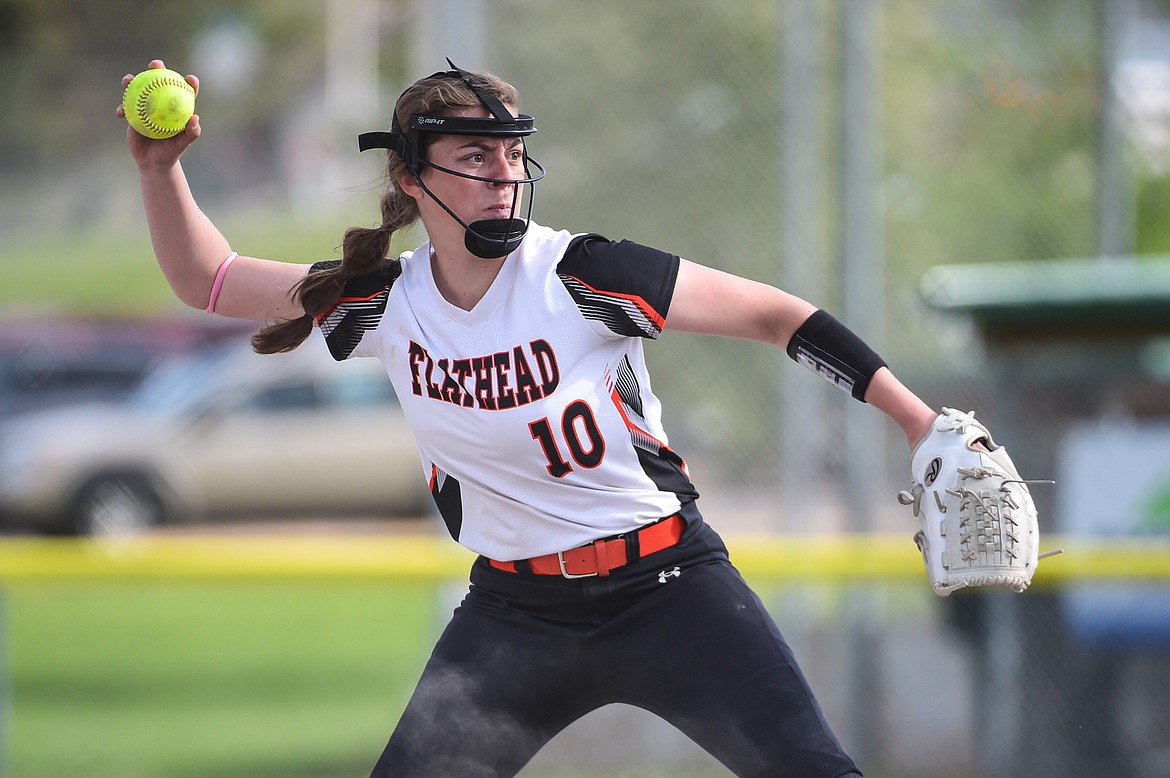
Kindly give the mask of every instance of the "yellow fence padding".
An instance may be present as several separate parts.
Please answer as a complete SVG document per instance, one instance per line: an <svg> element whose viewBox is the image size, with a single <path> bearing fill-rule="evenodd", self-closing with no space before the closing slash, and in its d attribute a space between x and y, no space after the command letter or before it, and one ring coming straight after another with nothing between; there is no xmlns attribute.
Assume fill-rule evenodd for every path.
<svg viewBox="0 0 1170 778"><path fill-rule="evenodd" d="M0 584L39 581L154 579L380 579L431 581L448 578L465 578L473 555L447 538L435 535L396 535L323 536L286 535L154 536L109 539L11 538L0 540ZM749 579L839 581L861 578L918 581L927 586L923 564L909 535L729 535L726 539L734 561ZM1049 537L1043 544L1044 549L1064 548L1065 554L1042 560L1032 584L1039 586L1083 579L1170 581L1170 539L1109 539Z"/></svg>

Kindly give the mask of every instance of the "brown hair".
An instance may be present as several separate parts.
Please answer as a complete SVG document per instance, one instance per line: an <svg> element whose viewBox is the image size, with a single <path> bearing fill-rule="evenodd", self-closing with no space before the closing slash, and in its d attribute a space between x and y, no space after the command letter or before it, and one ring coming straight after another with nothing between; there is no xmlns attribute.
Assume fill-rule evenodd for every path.
<svg viewBox="0 0 1170 778"><path fill-rule="evenodd" d="M349 278L377 271L387 258L393 233L418 221L419 213L416 201L398 187L398 175L406 174L404 163L395 151L389 151L385 190L380 200L381 223L378 227L351 227L345 232L342 244L342 261L338 266L309 274L292 291L306 312L303 316L266 325L252 337L252 346L257 353L274 353L290 351L300 345L311 333L315 316L330 309L339 299ZM460 79L444 74L436 74L416 81L399 96L394 109L400 126L407 127L413 114L450 115L483 105L476 94ZM519 94L513 86L493 75L468 71L478 87L514 110L519 107ZM418 156L425 158L427 133L422 133L421 149L414 150Z"/></svg>

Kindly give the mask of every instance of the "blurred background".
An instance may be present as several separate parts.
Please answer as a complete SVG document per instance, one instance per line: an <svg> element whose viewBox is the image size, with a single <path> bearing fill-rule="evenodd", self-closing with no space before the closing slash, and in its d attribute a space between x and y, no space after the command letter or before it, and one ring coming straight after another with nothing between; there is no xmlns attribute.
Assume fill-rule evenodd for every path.
<svg viewBox="0 0 1170 778"><path fill-rule="evenodd" d="M791 290L830 310L864 336L929 404L977 411L1028 478L1057 480L1034 489L1044 533L1084 544L1130 543L1162 555L1093 569L1069 554L1044 562L1027 596L966 592L939 601L916 568L911 578L776 577L763 570L756 581L844 740L871 776L1170 776L1170 67L1170 3L1166 0L803 0L524 2L517 0L276 0L246 2L0 0L0 523L15 560L59 536L299 538L310 548L323 535L378 539L441 534L392 394L363 369L322 371L319 350L280 360L247 354L248 325L181 309L154 263L118 105L121 79L156 58L201 79L202 136L183 161L197 199L241 253L303 262L334 258L345 227L376 224L383 158L356 153L356 133L386 127L394 98L412 80L455 63L498 73L517 86L539 129L528 149L550 172L536 188L535 218L550 226L635 240ZM172 580L162 568L145 578L89 580L92 554L75 565L0 577L0 776L331 776L366 774L462 587L455 581L389 577ZM810 539L902 533L912 567L914 519L894 498L906 482L909 454L896 428L766 347L668 333L647 351L673 447L688 459L708 521L730 538ZM557 737L524 775L726 775L711 759L647 714L615 707L592 715ZM377 414L386 439L347 462L354 431ZM400 235L402 250L425 238Z"/></svg>

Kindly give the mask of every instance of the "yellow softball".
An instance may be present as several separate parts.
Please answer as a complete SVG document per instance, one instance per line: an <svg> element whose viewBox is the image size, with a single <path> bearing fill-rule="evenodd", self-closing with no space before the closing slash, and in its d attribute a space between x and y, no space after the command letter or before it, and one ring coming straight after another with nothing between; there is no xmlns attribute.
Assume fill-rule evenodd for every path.
<svg viewBox="0 0 1170 778"><path fill-rule="evenodd" d="M149 138L159 139L173 136L183 131L195 108L195 91L182 75L169 69L151 68L138 74L128 83L123 96L123 107L126 120L139 133Z"/></svg>

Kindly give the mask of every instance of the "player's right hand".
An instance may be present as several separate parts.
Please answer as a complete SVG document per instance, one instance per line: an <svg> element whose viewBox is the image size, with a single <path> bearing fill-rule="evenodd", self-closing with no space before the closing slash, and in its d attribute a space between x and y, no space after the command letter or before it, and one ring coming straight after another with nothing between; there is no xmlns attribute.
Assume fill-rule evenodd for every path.
<svg viewBox="0 0 1170 778"><path fill-rule="evenodd" d="M188 122L184 131L170 138L153 139L143 136L127 124L127 140L132 156L140 170L166 170L173 167L187 147L201 135L199 116L195 113ZM199 90L199 79L193 75L187 75L186 79L194 89L197 97ZM133 78L134 74L127 74L120 80L123 92ZM166 68L163 60L155 59L149 63L148 68ZM114 114L121 119L125 118L123 104L119 101Z"/></svg>

